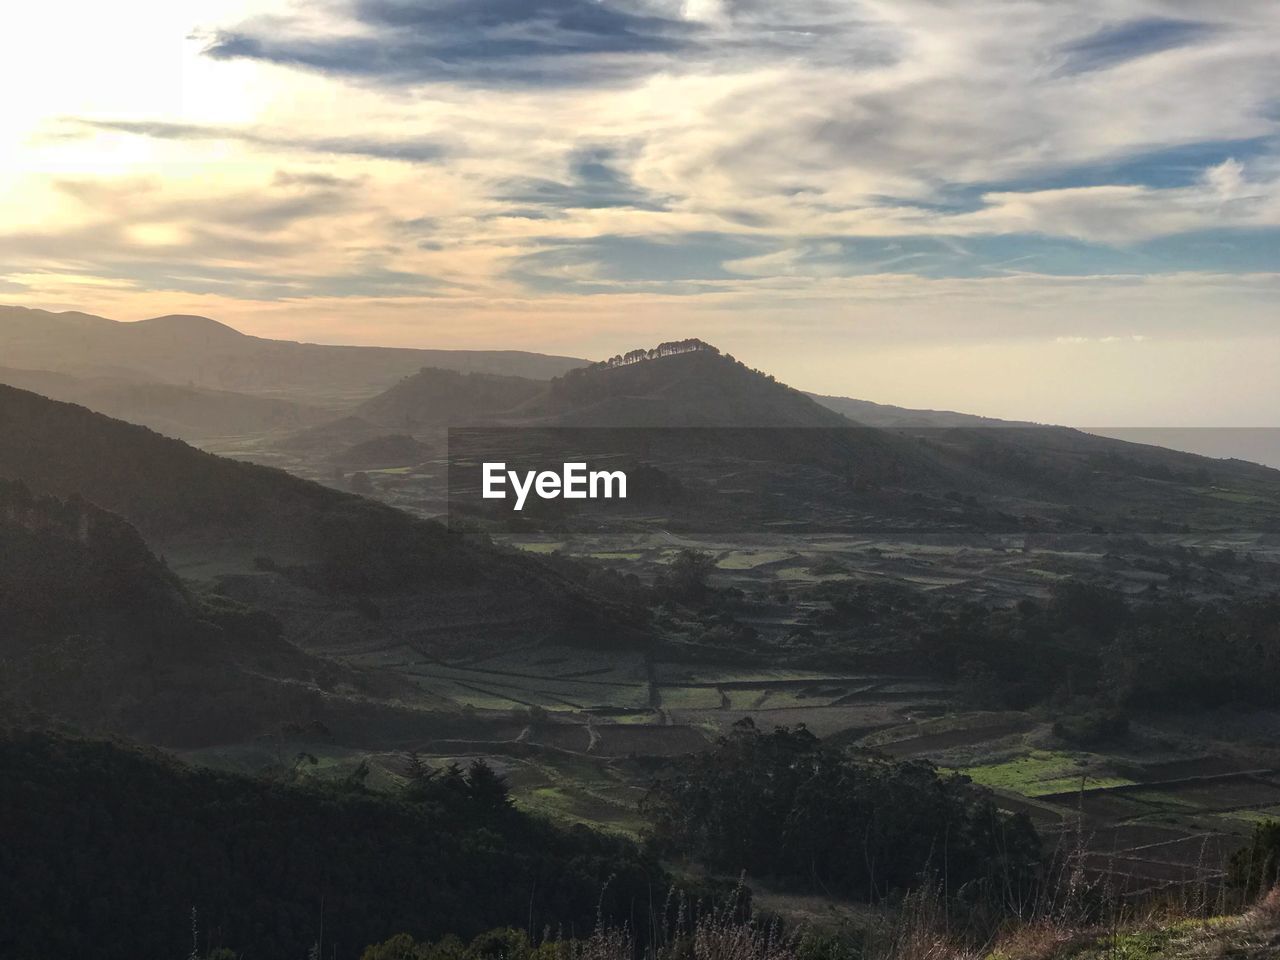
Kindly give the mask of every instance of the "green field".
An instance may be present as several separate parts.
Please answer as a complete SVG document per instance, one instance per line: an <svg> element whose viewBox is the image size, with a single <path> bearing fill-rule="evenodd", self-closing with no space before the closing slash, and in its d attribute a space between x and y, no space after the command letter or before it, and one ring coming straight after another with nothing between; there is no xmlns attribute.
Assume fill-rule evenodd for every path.
<svg viewBox="0 0 1280 960"><path fill-rule="evenodd" d="M1026 755L1001 763L964 768L960 771L981 785L1033 797L1065 792L1074 789L1093 789L1133 784L1132 780L1097 772L1105 759L1095 755L1033 750Z"/></svg>

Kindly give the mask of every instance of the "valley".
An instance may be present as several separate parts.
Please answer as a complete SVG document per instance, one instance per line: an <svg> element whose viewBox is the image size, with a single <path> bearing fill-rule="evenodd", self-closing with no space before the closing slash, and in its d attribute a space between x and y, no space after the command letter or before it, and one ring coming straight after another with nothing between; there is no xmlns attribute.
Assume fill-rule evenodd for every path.
<svg viewBox="0 0 1280 960"><path fill-rule="evenodd" d="M194 384L128 387L71 374L11 373L0 393L0 475L64 504L82 497L128 524L185 599L170 622L130 634L111 607L87 609L80 627L116 644L115 665L163 662L191 708L180 725L175 700L138 687L95 716L66 694L9 684L9 710L44 710L99 731L156 742L193 763L231 773L399 792L415 776L481 761L507 780L516 807L565 826L584 824L635 841L648 836L647 798L655 780L745 728L802 730L852 754L921 762L989 789L999 810L1027 816L1046 845L1076 862L1090 881L1133 897L1223 882L1226 858L1280 808L1277 594L1280 583L1280 471L1048 427L884 407L875 425L845 419L876 405L820 403L691 340L627 363L557 368L557 358L458 357L459 369L406 369L428 357L379 355L356 362L338 393L316 394L302 381L327 376L323 352L256 345L265 354L299 358L297 385L283 377L269 389L227 368ZM531 510L517 519L470 510L450 470L509 447L555 461L563 452L639 468L642 493L578 523L562 511ZM168 320L146 375L190 370L189 339L250 349L222 330ZM154 638L192 629L205 638L203 679ZM35 619L11 654L30 664L57 630ZM193 447L104 414L165 430L181 408ZM109 662L100 651L81 657L91 671ZM266 632L246 647L245 623Z"/></svg>

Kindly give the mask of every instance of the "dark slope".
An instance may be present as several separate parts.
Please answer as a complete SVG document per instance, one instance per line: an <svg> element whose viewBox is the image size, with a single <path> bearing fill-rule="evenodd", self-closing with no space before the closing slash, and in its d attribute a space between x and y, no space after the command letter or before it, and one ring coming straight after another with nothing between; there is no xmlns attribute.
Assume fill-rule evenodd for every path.
<svg viewBox="0 0 1280 960"><path fill-rule="evenodd" d="M546 382L526 378L478 373L467 373L437 368L424 368L354 409L354 416L385 427L411 432L447 425L471 422L507 412L546 392Z"/></svg>
<svg viewBox="0 0 1280 960"><path fill-rule="evenodd" d="M1160 431L1120 430L1113 437L1067 427L981 417L948 411L915 410L848 398L815 396L815 400L829 408L896 435L913 438L972 483L985 484L989 489L1076 507L1113 522L1133 512L1162 524L1188 522L1224 527L1256 524L1269 528L1280 514L1280 470L1240 459L1206 456L1153 443ZM1211 442L1194 434L1211 434L1217 431L1168 431L1171 437L1212 448Z"/></svg>
<svg viewBox="0 0 1280 960"><path fill-rule="evenodd" d="M582 829L564 830L509 808L483 778L441 779L419 799L402 799L359 789L273 782L188 767L154 753L40 733L0 735L0 903L6 910L0 929L0 955L13 960L84 957L100 960L156 960L191 955L193 909L200 954L270 959L305 957L314 948L325 956L357 958L366 946L405 932L427 942L452 934L469 937L494 927L580 931L593 929L598 914L611 924L625 924L673 883L658 863L627 840Z"/></svg>
<svg viewBox="0 0 1280 960"><path fill-rule="evenodd" d="M160 382L131 380L116 376L78 376L51 371L37 371L0 368L0 382L55 399L79 404L112 417L143 425L169 436L195 441L234 436L259 435L281 430L297 430L326 418L322 410L290 401Z"/></svg>
<svg viewBox="0 0 1280 960"><path fill-rule="evenodd" d="M0 476L22 481L37 491L62 496L79 495L130 520L157 549L178 555L211 554L247 573L265 555L296 583L323 594L375 595L387 610L386 630L394 631L398 615L423 643L505 642L516 634L526 643L545 638L607 644L636 636L621 613L603 605L536 559L500 550L380 504L299 479L281 471L214 456L145 429L10 387L0 387ZM255 587L255 605L272 605L274 597Z"/></svg>
<svg viewBox="0 0 1280 960"><path fill-rule="evenodd" d="M0 712L58 717L89 729L116 732L167 745L194 745L255 736L286 720L323 719L333 723L345 705L328 699L315 683L321 678L366 686L364 678L350 670L302 653L283 639L280 624L271 617L217 597L197 598L159 561L128 522L85 502L32 495L23 484L0 481L0 661Z"/></svg>
<svg viewBox="0 0 1280 960"><path fill-rule="evenodd" d="M819 404L850 419L867 426L886 428L928 428L1033 426L1026 422L1001 420L951 411L924 410L908 408L845 397L827 396L809 393L805 395Z"/></svg>
<svg viewBox="0 0 1280 960"><path fill-rule="evenodd" d="M171 383L307 401L338 403L367 398L385 389L387 385L426 366L546 379L586 363L582 360L516 351L457 351L326 345L266 339L244 335L225 325L204 317L170 316L127 324L81 313L55 313L16 307L0 307L0 355L7 366L65 372L132 373L134 380L141 374Z"/></svg>

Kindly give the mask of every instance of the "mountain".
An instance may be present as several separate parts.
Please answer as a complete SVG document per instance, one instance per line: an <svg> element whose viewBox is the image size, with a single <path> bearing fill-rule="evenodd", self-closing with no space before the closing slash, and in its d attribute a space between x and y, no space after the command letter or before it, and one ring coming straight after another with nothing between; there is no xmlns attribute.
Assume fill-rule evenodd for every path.
<svg viewBox="0 0 1280 960"><path fill-rule="evenodd" d="M300 479L278 470L218 457L143 428L7 386L0 386L0 477L21 481L36 492L64 497L78 495L134 524L154 550L177 559L181 568L207 572L208 566L234 580L241 599L284 616L287 627L301 629L336 599L375 621L377 634L392 637L411 632L415 645L500 643L517 636L526 644L542 638L625 643L642 637L630 613L613 608L532 557L498 549L381 504ZM309 634L311 644L342 638L342 617L328 617L325 637Z"/></svg>
<svg viewBox="0 0 1280 960"><path fill-rule="evenodd" d="M296 430L325 419L325 413L317 408L285 400L160 382L132 380L119 376L74 376L66 373L0 368L0 382L56 399L79 404L112 417L147 426L163 434L195 442L217 438L261 435L280 430Z"/></svg>
<svg viewBox="0 0 1280 960"><path fill-rule="evenodd" d="M1011 531L1030 528L1176 531L1188 526L1209 529L1270 529L1280 518L1280 472L1237 461L1216 460L1059 427L994 420L952 412L916 411L848 399L805 395L697 340L688 340L636 351L556 377L525 401L501 411L509 396L486 394L483 404L469 405L465 391L448 400L441 375L426 371L367 404L364 410L393 409L403 418L413 404L392 402L417 393L441 402L417 407L434 410L433 424L504 426L508 432L469 431L452 439L450 452L466 462L574 460L578 453L657 470L649 475L664 497L683 484L681 519L705 522L717 529L804 521L811 528ZM596 434L556 434L566 428L594 428ZM641 497L634 508L650 512L656 501ZM550 519L559 523L564 511L552 511ZM502 510L500 501L479 510ZM416 432L427 433L425 415Z"/></svg>
<svg viewBox="0 0 1280 960"><path fill-rule="evenodd" d="M157 379L168 383L333 405L368 398L398 379L428 366L464 371L547 379L587 363L578 359L515 351L460 351L329 345L266 339L245 335L224 324L205 317L175 315L128 323L77 312L57 313L18 307L0 307L0 353L7 366L69 373L124 376L129 379Z"/></svg>
<svg viewBox="0 0 1280 960"><path fill-rule="evenodd" d="M464 423L507 412L546 392L547 383L529 378L472 372L467 373L441 368L424 368L356 407L353 415L375 424L411 432L439 426Z"/></svg>
<svg viewBox="0 0 1280 960"><path fill-rule="evenodd" d="M849 427L849 421L796 390L742 364L702 341L688 341L681 349L664 352L644 359L579 366L547 382L524 378L424 368L356 407L351 414L364 422L414 433L442 426L482 423L530 426L651 427Z"/></svg>
<svg viewBox="0 0 1280 960"><path fill-rule="evenodd" d="M544 425L606 427L666 427L827 428L851 426L851 422L799 392L698 341L689 341L689 347L623 363L603 363L570 371L549 383L546 393L512 412L509 418Z"/></svg>

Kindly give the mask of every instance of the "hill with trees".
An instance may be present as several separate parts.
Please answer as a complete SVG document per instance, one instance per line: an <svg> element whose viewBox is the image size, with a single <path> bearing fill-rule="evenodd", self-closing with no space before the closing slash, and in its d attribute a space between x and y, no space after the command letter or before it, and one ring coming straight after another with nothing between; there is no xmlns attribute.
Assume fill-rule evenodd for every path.
<svg viewBox="0 0 1280 960"><path fill-rule="evenodd" d="M322 691L343 683L352 691L376 698L396 687L340 665L305 654L284 640L281 624L270 616L217 595L196 592L161 563L127 522L78 498L64 499L34 495L22 484L0 480L0 692L0 715L56 717L85 729L123 733L154 743L186 745L252 737L284 722L304 718L333 721L347 706Z"/></svg>
<svg viewBox="0 0 1280 960"><path fill-rule="evenodd" d="M78 495L134 524L155 550L191 556L212 555L246 573L266 566L317 594L317 602L331 594L385 599L390 622L398 609L420 634L428 623L454 622L456 643L474 636L465 625L495 641L517 629L530 640L552 635L561 640L589 637L598 642L626 642L637 635L637 616L600 600L533 557L502 549L381 504L296 478L279 470L218 457L136 426L0 385L0 477L22 481L34 491L64 497Z"/></svg>
<svg viewBox="0 0 1280 960"><path fill-rule="evenodd" d="M652 350L634 350L603 363L574 370L550 382L546 394L516 412L527 420L566 426L617 427L812 427L850 427L850 421L767 375L751 369L702 341L691 340L662 344Z"/></svg>

